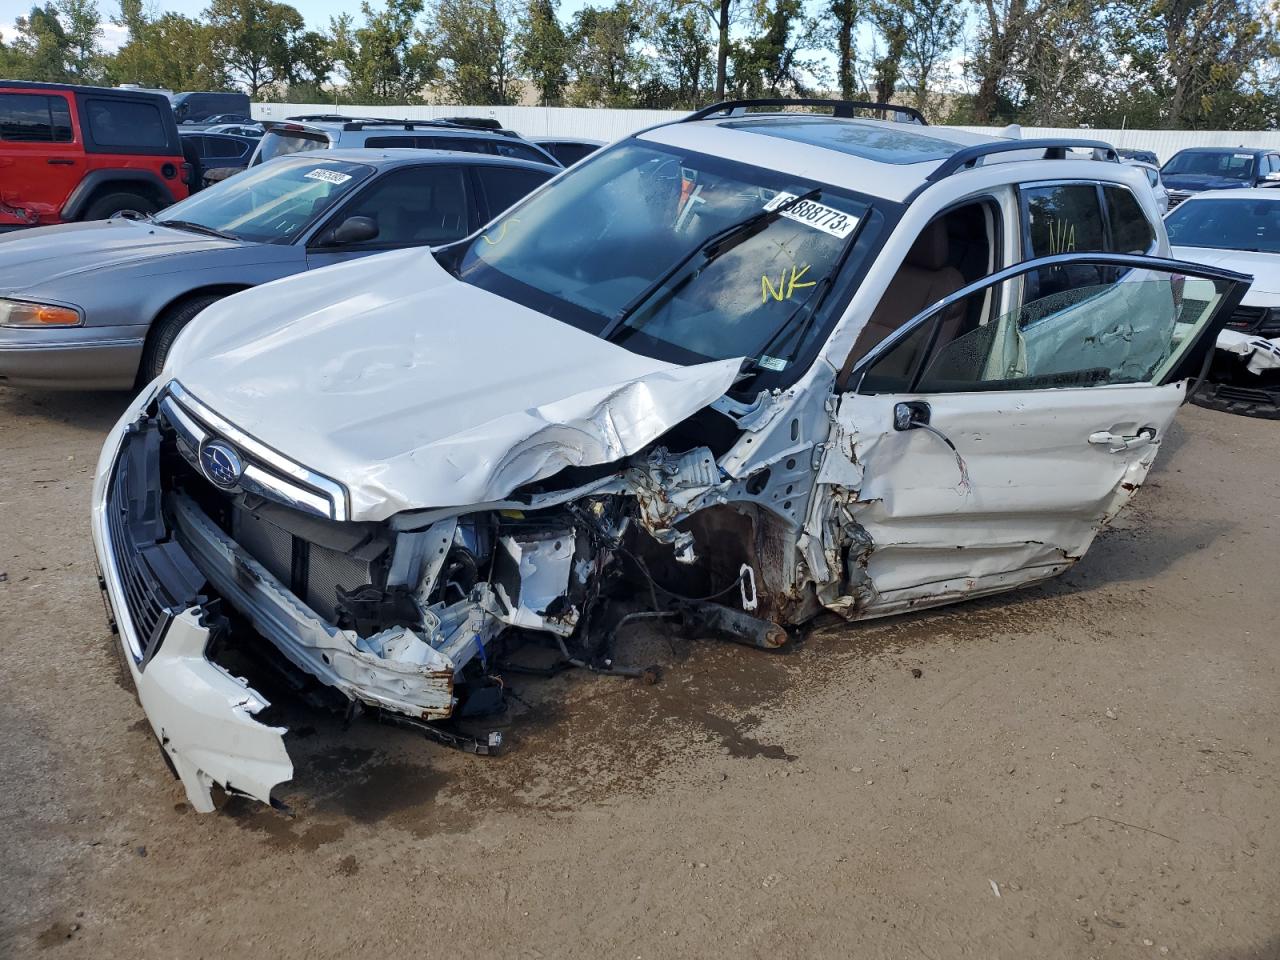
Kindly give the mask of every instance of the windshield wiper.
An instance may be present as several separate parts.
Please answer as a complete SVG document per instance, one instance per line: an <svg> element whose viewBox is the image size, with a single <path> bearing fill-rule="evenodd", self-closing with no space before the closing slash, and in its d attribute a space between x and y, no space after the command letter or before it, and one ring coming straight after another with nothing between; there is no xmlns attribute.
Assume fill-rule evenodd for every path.
<svg viewBox="0 0 1280 960"><path fill-rule="evenodd" d="M821 194L821 188L815 188L805 193L789 198L772 209L762 209L743 220L715 232L699 245L679 259L654 282L625 304L599 334L599 338L607 340L645 303L700 254L705 255L704 266L753 236L788 210L804 201L817 199Z"/></svg>
<svg viewBox="0 0 1280 960"><path fill-rule="evenodd" d="M239 241L241 237L194 222L177 219L165 219L167 220L154 221L162 225L229 240Z"/></svg>
<svg viewBox="0 0 1280 960"><path fill-rule="evenodd" d="M784 359L789 362L796 354L816 321L820 304L832 282L832 277L829 273L821 279L809 297L787 316L784 321L775 328L761 346L750 355L744 364L743 373L752 376L766 370L775 369L762 363L764 359ZM808 313L797 332L795 339L795 346L785 358L770 358L768 352L790 329L795 320L807 309Z"/></svg>

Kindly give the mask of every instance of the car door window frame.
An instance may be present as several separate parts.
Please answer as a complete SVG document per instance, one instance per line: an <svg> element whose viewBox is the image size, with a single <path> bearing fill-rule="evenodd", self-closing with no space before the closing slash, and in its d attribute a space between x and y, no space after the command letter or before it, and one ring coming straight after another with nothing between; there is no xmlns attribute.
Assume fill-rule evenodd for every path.
<svg viewBox="0 0 1280 960"><path fill-rule="evenodd" d="M936 355L941 324L937 322L948 307L981 291L1038 270L1075 264L1089 264L1116 268L1119 275L1135 269L1147 269L1201 279L1227 281L1235 284L1218 305L1215 319L1222 319L1221 327L1234 311L1248 290L1252 278L1229 271L1159 257L1101 252L1085 252L1053 255L1019 262L971 284L927 308L874 348L853 367L845 392L861 393L866 374L883 357L918 333L923 333L927 340L915 363L905 388L866 392L885 394L915 394L929 363ZM1157 386L1201 375L1211 357L1215 338L1208 337L1215 323L1205 323L1195 334L1194 339L1178 360L1161 378ZM1024 390L1057 389L1053 387L1025 387ZM1011 392L1002 389L972 392Z"/></svg>
<svg viewBox="0 0 1280 960"><path fill-rule="evenodd" d="M478 164L471 167L470 172L474 178L475 198L475 206L479 215L478 224L488 223L509 207L493 210L481 171L485 169L514 169L505 165L493 164ZM516 204L521 199L539 188L555 175L549 173L542 182L516 200ZM515 168L530 173L539 172L520 167Z"/></svg>
<svg viewBox="0 0 1280 960"><path fill-rule="evenodd" d="M7 99L18 98L43 101L48 120L48 137L6 137L0 134L0 142L8 144L67 145L75 142L75 122L70 110L69 98L56 93L39 91L30 92L23 90L7 90L0 94L0 107ZM67 135L63 137L57 136L61 128L54 118L55 101L61 105L62 110L66 112L67 128Z"/></svg>
<svg viewBox="0 0 1280 960"><path fill-rule="evenodd" d="M305 242L306 248L314 253L330 253L363 252L421 247L425 248L442 244L409 244L382 241L378 238L366 242L335 245L318 243L319 238L343 223L349 217L364 193L375 188L389 177L405 171L440 170L458 170L462 175L463 186L468 195L464 198L468 220L465 231L458 239L462 239L471 234L478 225L476 217L476 194L471 165L460 163L423 163L415 165L392 168L367 182L310 232Z"/></svg>

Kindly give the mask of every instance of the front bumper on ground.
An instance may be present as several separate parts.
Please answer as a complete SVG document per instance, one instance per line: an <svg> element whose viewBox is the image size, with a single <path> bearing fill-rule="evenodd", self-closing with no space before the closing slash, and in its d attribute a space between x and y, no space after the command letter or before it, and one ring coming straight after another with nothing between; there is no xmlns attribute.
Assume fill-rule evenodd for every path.
<svg viewBox="0 0 1280 960"><path fill-rule="evenodd" d="M132 614L146 603L135 591L132 604L127 593L139 587L119 566L117 552L113 547L108 492L125 431L152 399L154 386L144 389L107 438L98 464L93 496L92 531L96 555L128 668L151 726L183 784L192 807L201 812L213 811L212 784L271 803L271 787L292 778L292 765L283 742L284 729L261 724L253 717L270 704L246 683L204 657L210 634L198 608L160 610L148 635Z"/></svg>
<svg viewBox="0 0 1280 960"><path fill-rule="evenodd" d="M146 327L130 326L126 327L72 327L46 330L10 327L0 328L0 383L19 387L57 389L131 389L135 383L145 340Z"/></svg>

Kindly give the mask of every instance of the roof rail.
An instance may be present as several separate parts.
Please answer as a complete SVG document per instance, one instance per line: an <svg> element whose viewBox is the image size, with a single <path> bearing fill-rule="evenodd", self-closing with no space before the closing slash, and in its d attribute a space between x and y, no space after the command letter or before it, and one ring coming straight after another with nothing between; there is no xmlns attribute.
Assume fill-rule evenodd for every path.
<svg viewBox="0 0 1280 960"><path fill-rule="evenodd" d="M951 155L925 178L929 182L937 182L961 170L979 166L987 157L1000 154L1034 150L1044 150L1042 159L1065 159L1069 149L1089 149L1093 151L1093 160L1118 162L1118 153L1109 143L1093 140L1052 138L1048 139L1004 140L978 144L962 148Z"/></svg>
<svg viewBox="0 0 1280 960"><path fill-rule="evenodd" d="M814 98L766 98L731 100L723 101L698 110L683 118L681 122L697 121L721 114L736 116L745 114L747 109L753 107L784 107L795 106L830 107L835 117L852 118L855 110L866 110L884 113L889 112L900 114L905 119L897 121L927 125L925 118L918 110L909 106L885 103Z"/></svg>

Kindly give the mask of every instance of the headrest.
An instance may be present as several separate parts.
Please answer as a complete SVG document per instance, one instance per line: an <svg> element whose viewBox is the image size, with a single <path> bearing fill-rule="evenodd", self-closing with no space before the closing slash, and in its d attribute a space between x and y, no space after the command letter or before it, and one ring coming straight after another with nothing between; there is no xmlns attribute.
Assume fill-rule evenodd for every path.
<svg viewBox="0 0 1280 960"><path fill-rule="evenodd" d="M945 222L940 219L932 222L923 230L910 249L905 259L906 264L928 270L938 270L948 265L950 253L948 236Z"/></svg>

